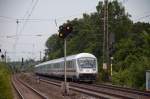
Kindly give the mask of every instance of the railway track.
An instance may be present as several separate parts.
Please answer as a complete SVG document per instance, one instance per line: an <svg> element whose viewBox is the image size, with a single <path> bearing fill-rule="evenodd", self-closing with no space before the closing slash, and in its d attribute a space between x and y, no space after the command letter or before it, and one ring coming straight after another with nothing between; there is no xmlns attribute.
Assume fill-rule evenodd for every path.
<svg viewBox="0 0 150 99"><path fill-rule="evenodd" d="M88 87L86 87L80 84L74 83L70 83L69 89L79 92L86 94L90 96L92 96L102 99L128 99L126 98L131 99L133 99L126 96L117 95L117 94L108 93L95 89L92 88L92 89ZM56 80L52 80L44 78L40 78L40 81L50 84L51 84L61 87L61 81Z"/></svg>
<svg viewBox="0 0 150 99"><path fill-rule="evenodd" d="M13 86L17 92L20 99L49 99L47 97L33 88L27 84L20 80L15 76L12 77L12 82Z"/></svg>
<svg viewBox="0 0 150 99"><path fill-rule="evenodd" d="M92 86L98 87L111 89L121 91L130 93L139 95L146 96L150 97L150 92L146 91L143 91L131 88L121 87L113 85L99 84L92 84Z"/></svg>
<svg viewBox="0 0 150 99"><path fill-rule="evenodd" d="M141 91L128 88L125 88L116 86L101 84L100 85L94 84L87 84L70 82L69 84L70 86L68 87L72 90L76 91L90 95L97 97L104 98L115 99L119 98L117 99L150 99L150 93L145 91ZM55 80L52 79L52 80L46 78L40 77L41 78L40 81L45 82L51 84L58 85L56 86L61 86L61 81Z"/></svg>
<svg viewBox="0 0 150 99"><path fill-rule="evenodd" d="M71 83L74 87L74 85L77 86L84 86L85 88L88 87L88 89L99 91L101 91L107 93L121 96L123 99L123 97L129 99L150 99L150 93L142 91L130 89L131 88L116 87L117 86L105 85L106 84L97 85L93 84L95 85L91 84L92 85L87 84L83 84Z"/></svg>

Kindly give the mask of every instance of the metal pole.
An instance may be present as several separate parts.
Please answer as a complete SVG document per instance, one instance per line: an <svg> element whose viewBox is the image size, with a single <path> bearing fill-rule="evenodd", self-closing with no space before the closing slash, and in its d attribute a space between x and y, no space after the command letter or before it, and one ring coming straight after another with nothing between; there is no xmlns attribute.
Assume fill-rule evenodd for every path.
<svg viewBox="0 0 150 99"><path fill-rule="evenodd" d="M40 63L41 61L41 50L40 52Z"/></svg>
<svg viewBox="0 0 150 99"><path fill-rule="evenodd" d="M111 60L111 77L112 75L112 58Z"/></svg>
<svg viewBox="0 0 150 99"><path fill-rule="evenodd" d="M4 54L5 58L5 62L6 64L7 60L6 56L7 58L6 54L7 52L5 50L5 56Z"/></svg>
<svg viewBox="0 0 150 99"><path fill-rule="evenodd" d="M113 59L115 58L112 57L110 58L111 62L111 77L112 75L112 71L113 67L112 69Z"/></svg>
<svg viewBox="0 0 150 99"><path fill-rule="evenodd" d="M103 18L103 21L104 23L103 23L104 26L103 25L104 33L103 33L103 63L105 62L105 5L104 5L104 18ZM105 3L104 3L105 4Z"/></svg>
<svg viewBox="0 0 150 99"><path fill-rule="evenodd" d="M107 68L106 61L106 13L105 0L104 3L104 16L103 20L104 24L103 22L104 25L103 30L104 28L103 39L103 69L106 69Z"/></svg>
<svg viewBox="0 0 150 99"><path fill-rule="evenodd" d="M109 52L109 38L108 25L108 0L106 0L106 43L107 41L106 46L106 51L107 55L106 53L107 61L107 66L110 66L110 62L109 59L110 61Z"/></svg>
<svg viewBox="0 0 150 99"><path fill-rule="evenodd" d="M66 39L64 39L64 91L66 95L68 94L67 89L67 84L66 71Z"/></svg>

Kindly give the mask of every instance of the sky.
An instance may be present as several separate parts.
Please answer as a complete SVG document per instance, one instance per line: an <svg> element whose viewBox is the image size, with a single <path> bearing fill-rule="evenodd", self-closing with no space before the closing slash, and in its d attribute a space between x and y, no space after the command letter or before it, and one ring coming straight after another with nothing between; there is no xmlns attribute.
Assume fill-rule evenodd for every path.
<svg viewBox="0 0 150 99"><path fill-rule="evenodd" d="M46 49L45 44L46 40L53 34L58 32L58 26L62 24L68 20L71 20L75 18L81 18L83 13L87 13L89 14L96 11L96 8L95 8L99 1L104 1L102 0L0 0L0 49L2 49L2 53L7 52L7 58L11 60L12 61L20 61L22 57L26 59L32 59L39 60L40 58L40 51L42 54L42 58L44 55L44 49ZM144 16L150 15L150 0L117 0L121 2L122 2L123 6L125 6L127 12L132 15L131 19L135 22L140 21L149 22L150 24L150 17L146 17L142 19L140 18ZM28 20L23 20L25 19L30 19Z"/></svg>

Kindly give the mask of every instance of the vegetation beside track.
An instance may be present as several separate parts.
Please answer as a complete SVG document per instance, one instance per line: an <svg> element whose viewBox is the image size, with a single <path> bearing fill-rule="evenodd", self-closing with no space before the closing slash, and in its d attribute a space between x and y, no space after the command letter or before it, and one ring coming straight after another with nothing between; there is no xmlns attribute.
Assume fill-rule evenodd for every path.
<svg viewBox="0 0 150 99"><path fill-rule="evenodd" d="M11 71L9 69L7 64L0 62L0 99L13 99L12 89L11 84Z"/></svg>

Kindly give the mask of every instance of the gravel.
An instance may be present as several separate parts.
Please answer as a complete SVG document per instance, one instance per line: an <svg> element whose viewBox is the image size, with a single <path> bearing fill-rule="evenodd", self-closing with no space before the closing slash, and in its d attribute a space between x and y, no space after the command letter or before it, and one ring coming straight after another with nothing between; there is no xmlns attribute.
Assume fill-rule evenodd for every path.
<svg viewBox="0 0 150 99"><path fill-rule="evenodd" d="M27 73L23 73L25 74L19 74L19 77L24 81L30 85L34 88L42 93L50 99L97 99L97 98L90 96L77 92L70 90L69 91L69 96L63 96L62 92L62 88L58 87L59 86L52 85L45 83L41 82L37 83L39 82L34 78L36 77L32 75L34 74Z"/></svg>

